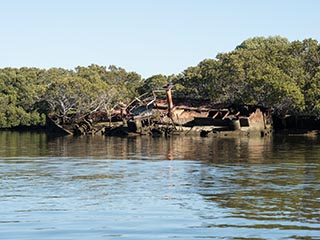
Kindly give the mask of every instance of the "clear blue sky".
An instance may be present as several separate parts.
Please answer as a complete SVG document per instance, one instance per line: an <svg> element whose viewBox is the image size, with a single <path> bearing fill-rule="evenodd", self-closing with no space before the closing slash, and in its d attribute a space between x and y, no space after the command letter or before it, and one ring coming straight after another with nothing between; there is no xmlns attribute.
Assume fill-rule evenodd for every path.
<svg viewBox="0 0 320 240"><path fill-rule="evenodd" d="M312 38L320 41L320 1L315 0L165 0L45 0L2 0L0 4L0 68L7 67L36 67L40 68L61 67L73 70L78 65L87 66L93 63L105 66L114 65L124 68L128 71L134 71L145 77L160 73L166 75L179 73L188 67L196 65L205 58L215 58L217 53L231 51L244 40L257 36L272 36L279 35L287 38L291 41Z"/></svg>

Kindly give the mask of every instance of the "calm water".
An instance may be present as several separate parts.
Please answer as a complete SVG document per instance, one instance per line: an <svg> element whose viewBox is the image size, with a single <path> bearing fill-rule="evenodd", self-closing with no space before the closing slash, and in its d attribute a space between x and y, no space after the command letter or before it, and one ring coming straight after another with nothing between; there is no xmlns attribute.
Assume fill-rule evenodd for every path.
<svg viewBox="0 0 320 240"><path fill-rule="evenodd" d="M45 239L74 239L78 240L89 239L320 239L320 138L292 137L252 138L172 138L168 139L143 137L131 138L77 137L51 138L43 134L0 132L0 239L30 240Z"/></svg>

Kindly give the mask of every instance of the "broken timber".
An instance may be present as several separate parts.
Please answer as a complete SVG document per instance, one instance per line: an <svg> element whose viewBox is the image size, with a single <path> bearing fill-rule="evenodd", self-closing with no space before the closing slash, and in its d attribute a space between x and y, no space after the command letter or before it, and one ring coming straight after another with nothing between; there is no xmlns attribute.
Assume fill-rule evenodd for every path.
<svg viewBox="0 0 320 240"><path fill-rule="evenodd" d="M263 136L271 133L272 129L272 123L271 110L260 106L240 105L213 105L205 101L193 100L189 102L185 99L183 100L175 99L175 105L172 97L172 87L169 83L163 89L144 94L136 98L126 106L125 104L118 104L113 110L111 116L101 112L92 113L73 121L73 123L68 125L61 125L56 121L49 117L47 122L52 132L61 134L86 135L103 134L107 136L130 136L143 135L160 136L183 135L199 135L204 137L212 135L216 136L259 135ZM165 97L160 95L165 93Z"/></svg>
<svg viewBox="0 0 320 240"><path fill-rule="evenodd" d="M260 135L262 136L270 134L272 130L272 125L271 110L263 107L246 105L240 106L231 105L227 106L193 107L181 104L173 105L171 86L167 85L165 90L166 94L166 100L157 99L154 91L151 95L144 95L130 103L126 109L127 115L123 117L124 125L106 131L106 135L119 136L142 135L162 136L179 135L189 135L194 134L202 136L217 135L223 136L228 135Z"/></svg>

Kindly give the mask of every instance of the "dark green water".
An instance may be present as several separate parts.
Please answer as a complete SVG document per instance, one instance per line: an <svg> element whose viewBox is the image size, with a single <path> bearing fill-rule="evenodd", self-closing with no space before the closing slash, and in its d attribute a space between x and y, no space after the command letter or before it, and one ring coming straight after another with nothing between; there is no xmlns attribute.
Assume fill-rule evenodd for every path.
<svg viewBox="0 0 320 240"><path fill-rule="evenodd" d="M320 138L278 136L267 138L221 138L179 137L170 139L142 137L130 138L78 137L50 138L44 134L0 132L0 239L36 240L49 239L75 239L79 240L88 239L320 239Z"/></svg>

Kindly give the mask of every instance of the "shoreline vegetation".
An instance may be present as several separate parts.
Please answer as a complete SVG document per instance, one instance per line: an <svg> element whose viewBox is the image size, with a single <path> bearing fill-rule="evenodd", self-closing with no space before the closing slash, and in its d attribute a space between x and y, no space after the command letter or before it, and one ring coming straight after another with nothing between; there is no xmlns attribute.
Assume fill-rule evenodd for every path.
<svg viewBox="0 0 320 240"><path fill-rule="evenodd" d="M303 133L307 130L320 130L320 46L317 40L311 39L290 42L285 38L276 35L275 37L256 37L245 40L232 51L225 53L220 53L213 59L205 59L196 66L189 67L182 72L175 75L166 76L161 74L154 75L144 79L137 72L128 72L124 69L112 65L108 67L93 64L87 67L78 66L73 70L58 68L43 69L26 67L18 68L0 68L0 129L23 130L46 130L49 119L53 119L62 126L75 125L88 116L92 117L98 122L110 122L119 117L118 122L122 122L123 110L127 111L131 101L146 93L164 90L164 86L172 85L172 96L174 105L184 102L185 108L192 109L196 112L206 107L217 109L217 106L258 106L262 109L269 109L273 117L273 127L279 130L290 129ZM163 107L168 110L168 105Z"/></svg>

